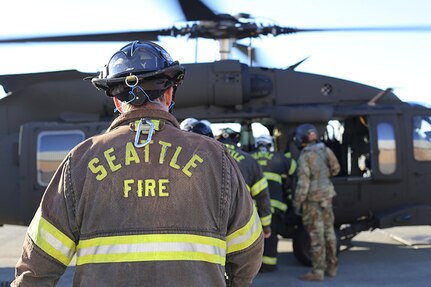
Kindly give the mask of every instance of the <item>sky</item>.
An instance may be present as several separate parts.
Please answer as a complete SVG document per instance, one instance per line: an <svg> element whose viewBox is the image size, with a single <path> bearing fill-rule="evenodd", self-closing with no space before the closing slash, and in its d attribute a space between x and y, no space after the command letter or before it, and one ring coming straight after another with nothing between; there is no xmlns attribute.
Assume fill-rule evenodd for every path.
<svg viewBox="0 0 431 287"><path fill-rule="evenodd" d="M308 57L296 70L309 73L322 74L370 85L382 89L391 87L402 100L431 104L431 92L429 88L431 60L431 29L426 32L311 32L279 36L265 36L252 41L259 58L259 66L279 68L285 68ZM16 1L0 1L0 38L123 31L148 30L166 28L176 25L184 18L175 0L130 0L126 2L106 0L102 1L80 0L68 1L60 0ZM268 23L297 28L314 28L431 26L431 1L424 0L271 0L203 0L216 13L237 14L241 12L251 14L261 23ZM86 72L97 72L115 52L127 43L115 42L111 43L15 44L0 44L0 75L74 69ZM195 39L164 37L159 43L176 59L182 63L209 62L218 59L218 44L212 40L198 40L197 59L195 55ZM241 61L247 63L246 57L239 57ZM240 43L248 44L248 38Z"/></svg>

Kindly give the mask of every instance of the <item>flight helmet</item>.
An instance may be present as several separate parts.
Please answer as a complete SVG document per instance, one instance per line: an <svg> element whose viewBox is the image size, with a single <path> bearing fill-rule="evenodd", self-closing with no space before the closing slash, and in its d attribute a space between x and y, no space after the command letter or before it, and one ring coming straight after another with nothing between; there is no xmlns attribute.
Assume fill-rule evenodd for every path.
<svg viewBox="0 0 431 287"><path fill-rule="evenodd" d="M91 79L92 83L97 89L105 91L107 96L116 97L122 101L126 101L134 105L141 105L147 101L151 101L161 96L166 89L173 86L175 88L182 83L185 73L184 67L180 65L178 61L173 61L170 55L160 46L150 41L135 41L126 45L113 55L109 61L101 71L98 76Z"/></svg>
<svg viewBox="0 0 431 287"><path fill-rule="evenodd" d="M311 133L315 133L316 137L316 142L319 138L319 134L315 126L311 124L307 123L305 124L300 125L296 128L295 139L295 143L298 148L301 149L310 143L309 136Z"/></svg>
<svg viewBox="0 0 431 287"><path fill-rule="evenodd" d="M207 136L213 138L214 136L211 128L210 125L207 124L207 121L197 121L197 122L193 124L191 129L190 131L195 133Z"/></svg>

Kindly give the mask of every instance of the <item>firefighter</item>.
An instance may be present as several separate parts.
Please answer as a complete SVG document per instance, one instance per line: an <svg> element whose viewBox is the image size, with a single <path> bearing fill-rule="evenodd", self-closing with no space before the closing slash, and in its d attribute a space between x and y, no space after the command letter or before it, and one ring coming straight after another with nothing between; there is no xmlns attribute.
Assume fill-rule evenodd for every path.
<svg viewBox="0 0 431 287"><path fill-rule="evenodd" d="M255 201L262 225L265 239L271 236L271 217L272 219L270 200L267 181L263 174L262 170L258 163L252 158L250 154L240 149L237 145L239 141L240 134L229 128L222 128L217 132L216 139L221 142L227 147L228 151L239 167L252 197Z"/></svg>
<svg viewBox="0 0 431 287"><path fill-rule="evenodd" d="M288 154L286 155L280 152L274 152L273 140L270 135L263 135L256 138L255 142L257 150L252 153L252 157L255 158L262 168L265 176L268 182L270 196L271 200L272 216L272 222L271 226L272 234L270 237L265 239L263 260L260 272L271 272L277 270L278 252L278 236L283 228L284 218L288 209L288 199L293 178L295 174L296 164L295 160Z"/></svg>
<svg viewBox="0 0 431 287"><path fill-rule="evenodd" d="M120 115L114 120L106 133L87 139L75 147L65 158L48 186L38 209L27 231L21 257L16 266L16 277L11 286L55 286L75 254L77 263L72 286L197 286L249 286L259 269L263 248L263 236L259 218L239 170L223 145L212 139L180 130L179 124L169 110L172 106L176 90L183 80L185 69L161 47L150 41L134 41L114 54L100 75L92 79L94 86L105 91L114 101Z"/></svg>

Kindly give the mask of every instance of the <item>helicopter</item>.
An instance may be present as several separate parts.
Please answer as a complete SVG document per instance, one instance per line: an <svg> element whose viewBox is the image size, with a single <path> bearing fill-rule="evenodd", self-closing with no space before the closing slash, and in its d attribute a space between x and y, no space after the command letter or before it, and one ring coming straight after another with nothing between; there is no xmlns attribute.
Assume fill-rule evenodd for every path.
<svg viewBox="0 0 431 287"><path fill-rule="evenodd" d="M212 123L238 123L241 128L241 147L250 152L254 146L252 125L257 122L266 127L275 140L276 149L298 156L299 152L293 141L295 127L304 122L315 124L322 136L322 141L334 151L341 165L341 172L333 180L337 195L334 199L335 225L341 243L348 244L358 233L371 229L410 225L431 225L431 195L429 191L431 168L431 109L423 105L407 103L398 98L391 88L383 89L328 76L296 71L302 60L284 69L255 66L253 46L240 44L237 40L260 37L285 35L305 32L362 31L386 31L394 28L370 27L366 28L302 29L256 23L249 14L216 14L203 2L197 0L179 1L187 21L186 25L154 30L110 33L0 39L0 45L8 43L110 41L157 40L159 36L215 39L220 43L220 61L184 64L188 75L178 91L174 114L179 120L191 117L208 120ZM83 78L94 77L96 73L85 73L73 70L23 74L1 75L0 82L7 94L0 102L0 162L0 224L28 225L53 174L65 155L77 144L87 138L104 132L116 115L112 101L99 93ZM301 263L310 265L310 256L307 235L298 218L290 213L287 217L283 237L292 238L294 254ZM251 61L246 64L228 56L233 48L242 50Z"/></svg>

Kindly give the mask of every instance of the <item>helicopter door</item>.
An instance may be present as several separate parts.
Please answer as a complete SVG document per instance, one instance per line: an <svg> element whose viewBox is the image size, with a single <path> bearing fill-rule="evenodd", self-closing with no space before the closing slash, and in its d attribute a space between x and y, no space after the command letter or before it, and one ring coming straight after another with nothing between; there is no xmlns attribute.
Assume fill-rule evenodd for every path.
<svg viewBox="0 0 431 287"><path fill-rule="evenodd" d="M371 159L372 183L369 187L370 209L379 220L378 226L382 228L396 225L392 217L386 215L404 204L409 195L407 180L407 165L405 159L405 131L403 130L401 114L395 113L390 114L378 115L373 115L369 117L370 134L371 144Z"/></svg>
<svg viewBox="0 0 431 287"><path fill-rule="evenodd" d="M47 122L31 122L22 125L20 130L19 153L19 195L16 196L20 199L16 208L20 210L19 214L23 217L19 221L25 224L29 223L39 203L43 193L59 165L70 150L76 145L85 139L96 134L102 133L108 127L109 123L100 122L88 123L69 123Z"/></svg>
<svg viewBox="0 0 431 287"><path fill-rule="evenodd" d="M408 163L413 167L408 171L409 193L410 204L431 204L431 135L431 114L428 112L421 111L419 112L412 112L409 117L405 122L408 130L408 139L406 140L408 144L407 153Z"/></svg>
<svg viewBox="0 0 431 287"><path fill-rule="evenodd" d="M339 160L340 166L340 172L336 177L332 178L337 195L334 199L334 209L337 225L349 222L353 222L363 216L368 214L371 199L368 191L372 185L372 175L370 163L371 146L370 141L370 131L366 115L353 115L341 116L329 121L326 130L324 138L326 145L332 150Z"/></svg>

